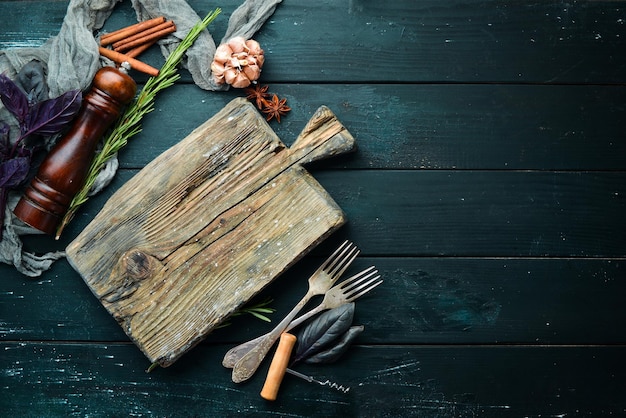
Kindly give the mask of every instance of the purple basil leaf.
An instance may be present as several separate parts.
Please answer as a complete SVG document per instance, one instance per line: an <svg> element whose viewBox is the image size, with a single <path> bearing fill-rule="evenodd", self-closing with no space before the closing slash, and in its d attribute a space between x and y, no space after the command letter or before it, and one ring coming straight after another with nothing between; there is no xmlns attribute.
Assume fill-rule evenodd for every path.
<svg viewBox="0 0 626 418"><path fill-rule="evenodd" d="M10 152L10 139L9 141L10 133L10 126L6 123L0 120L0 153L3 157Z"/></svg>
<svg viewBox="0 0 626 418"><path fill-rule="evenodd" d="M4 74L0 74L0 98L7 110L15 116L21 126L22 126L29 111L27 95L8 77Z"/></svg>
<svg viewBox="0 0 626 418"><path fill-rule="evenodd" d="M4 122L5 121L0 121L0 161L4 161L4 160L8 159L12 152L12 145L10 141L10 132L11 126Z"/></svg>
<svg viewBox="0 0 626 418"><path fill-rule="evenodd" d="M19 147L15 150L15 157L24 157L30 160L32 156L33 153L31 149L23 146Z"/></svg>
<svg viewBox="0 0 626 418"><path fill-rule="evenodd" d="M0 187L12 188L18 185L25 179L28 174L30 166L30 159L26 157L18 157L6 161L0 164Z"/></svg>
<svg viewBox="0 0 626 418"><path fill-rule="evenodd" d="M74 117L80 108L82 99L81 90L71 90L56 98L39 102L32 106L26 118L26 135L36 134L44 136L49 136L59 133Z"/></svg>

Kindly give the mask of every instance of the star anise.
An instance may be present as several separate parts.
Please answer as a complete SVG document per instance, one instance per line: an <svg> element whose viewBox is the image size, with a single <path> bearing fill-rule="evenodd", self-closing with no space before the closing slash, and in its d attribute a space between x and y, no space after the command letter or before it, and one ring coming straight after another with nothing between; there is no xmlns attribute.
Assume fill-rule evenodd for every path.
<svg viewBox="0 0 626 418"><path fill-rule="evenodd" d="M266 114L267 122L275 118L280 124L280 117L284 115L292 109L286 105L286 98L280 99L278 97L275 93L270 101L269 99L262 111Z"/></svg>
<svg viewBox="0 0 626 418"><path fill-rule="evenodd" d="M270 96L267 92L269 86L265 85L263 86L258 83L253 87L249 87L245 89L246 96L248 100L255 102L256 106L260 110L267 106L268 100L266 99Z"/></svg>

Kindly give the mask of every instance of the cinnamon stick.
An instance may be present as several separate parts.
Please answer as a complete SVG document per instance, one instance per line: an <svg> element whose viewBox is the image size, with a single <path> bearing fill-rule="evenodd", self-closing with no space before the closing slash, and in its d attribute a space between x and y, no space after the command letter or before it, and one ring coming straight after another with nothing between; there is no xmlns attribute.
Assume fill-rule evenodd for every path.
<svg viewBox="0 0 626 418"><path fill-rule="evenodd" d="M116 51L111 50L103 47L99 47L99 51L102 56L106 57L119 64L126 62L130 65L132 69L145 73L151 76L156 76L159 74L159 70L145 63L134 58Z"/></svg>
<svg viewBox="0 0 626 418"><path fill-rule="evenodd" d="M145 43L132 49L125 52L125 54L129 57L135 58L148 49L158 41L154 40L147 43Z"/></svg>
<svg viewBox="0 0 626 418"><path fill-rule="evenodd" d="M169 21L145 31L143 31L132 36L121 40L112 45L114 50L120 52L125 52L135 47L154 40L157 40L176 31L176 25L171 21Z"/></svg>
<svg viewBox="0 0 626 418"><path fill-rule="evenodd" d="M121 40L123 39L164 23L166 20L165 16L161 16L156 18L144 21L118 30L101 36L100 41L101 46L105 46Z"/></svg>

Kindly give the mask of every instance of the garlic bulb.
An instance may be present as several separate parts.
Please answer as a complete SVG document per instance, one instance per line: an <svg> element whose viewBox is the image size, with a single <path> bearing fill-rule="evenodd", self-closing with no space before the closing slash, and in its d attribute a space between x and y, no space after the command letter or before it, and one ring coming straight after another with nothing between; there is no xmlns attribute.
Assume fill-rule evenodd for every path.
<svg viewBox="0 0 626 418"><path fill-rule="evenodd" d="M243 88L248 87L251 83L259 78L264 61L264 52L257 41L251 39L246 41L243 37L236 37L231 39L227 43L219 45L216 50L211 67L212 74L217 84L229 84L236 88Z"/></svg>

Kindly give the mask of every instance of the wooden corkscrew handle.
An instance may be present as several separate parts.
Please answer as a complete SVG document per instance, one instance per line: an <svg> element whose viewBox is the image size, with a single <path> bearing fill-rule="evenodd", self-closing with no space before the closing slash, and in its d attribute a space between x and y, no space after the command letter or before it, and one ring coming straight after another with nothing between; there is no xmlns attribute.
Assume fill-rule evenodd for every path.
<svg viewBox="0 0 626 418"><path fill-rule="evenodd" d="M282 333L280 337L279 343L269 368L265 383L260 393L261 397L267 400L273 401L277 399L277 395L288 365L292 350L296 342L296 338L294 335L287 333Z"/></svg>
<svg viewBox="0 0 626 418"><path fill-rule="evenodd" d="M132 100L136 92L136 84L130 76L112 67L104 67L96 73L91 89L83 99L81 108L68 133L63 136L46 157L14 210L15 215L27 224L48 234L54 234L75 195L81 188L85 181L99 141L110 126L119 116L123 107Z"/></svg>

